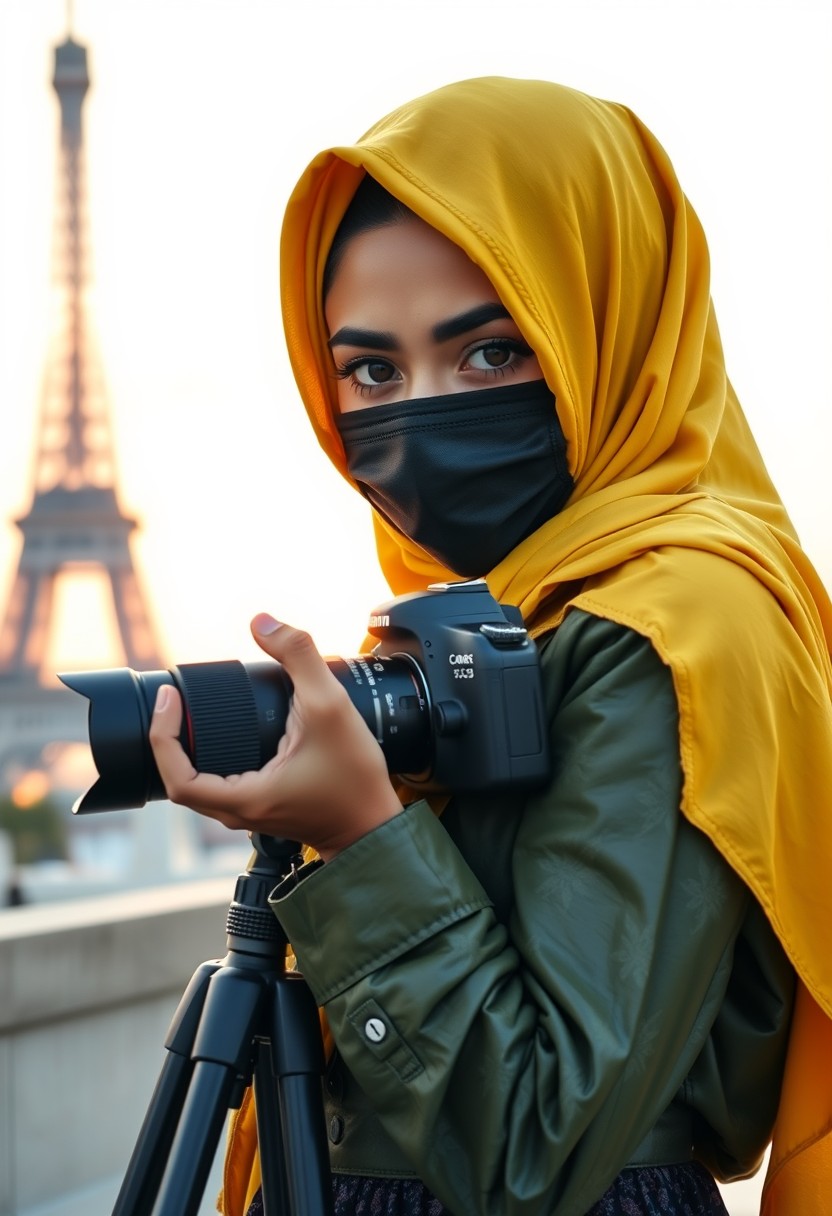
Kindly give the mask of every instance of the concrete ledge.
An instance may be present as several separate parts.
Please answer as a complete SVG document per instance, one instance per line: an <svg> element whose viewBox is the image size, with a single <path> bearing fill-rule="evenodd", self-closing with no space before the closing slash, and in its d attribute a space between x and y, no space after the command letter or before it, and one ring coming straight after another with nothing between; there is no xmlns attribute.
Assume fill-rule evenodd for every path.
<svg viewBox="0 0 832 1216"><path fill-rule="evenodd" d="M179 985L184 987L196 967L205 959L225 956L225 917L234 893L234 882L224 878L176 884L77 901L20 908L0 914L0 1034L52 1021L167 992Z"/></svg>
<svg viewBox="0 0 832 1216"><path fill-rule="evenodd" d="M234 894L234 878L220 877L68 902L26 907L0 912L0 1216L73 1216L82 1209L89 1216L106 1216L132 1151L164 1057L164 1042L170 1023L191 976L203 961L226 954L225 919ZM211 1211L216 1190L214 1185L202 1211Z"/></svg>

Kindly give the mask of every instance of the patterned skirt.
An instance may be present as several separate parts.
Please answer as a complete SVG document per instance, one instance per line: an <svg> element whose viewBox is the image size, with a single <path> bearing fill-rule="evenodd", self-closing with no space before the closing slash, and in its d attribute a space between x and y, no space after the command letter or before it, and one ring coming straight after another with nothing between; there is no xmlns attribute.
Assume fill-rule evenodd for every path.
<svg viewBox="0 0 832 1216"><path fill-rule="evenodd" d="M605 1193L592 1207L585 1216L729 1216L711 1174L696 1162L675 1165L642 1167L623 1170ZM451 1216L450 1212L416 1180L390 1180L338 1175L333 1176L334 1216ZM247 1216L263 1216L263 1206L259 1192L249 1207Z"/></svg>

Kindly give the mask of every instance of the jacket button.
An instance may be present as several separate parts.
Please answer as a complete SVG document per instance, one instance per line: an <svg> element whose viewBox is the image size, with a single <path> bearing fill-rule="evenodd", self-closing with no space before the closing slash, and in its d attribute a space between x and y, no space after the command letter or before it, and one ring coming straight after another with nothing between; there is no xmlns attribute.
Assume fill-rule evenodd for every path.
<svg viewBox="0 0 832 1216"><path fill-rule="evenodd" d="M331 1143L335 1145L339 1144L343 1138L345 1128L344 1119L339 1116L333 1116L330 1122L329 1129L329 1138Z"/></svg>
<svg viewBox="0 0 832 1216"><path fill-rule="evenodd" d="M372 1017L367 1020L364 1030L365 1035L371 1042L378 1043L384 1039L387 1033L387 1028L383 1021L376 1017Z"/></svg>

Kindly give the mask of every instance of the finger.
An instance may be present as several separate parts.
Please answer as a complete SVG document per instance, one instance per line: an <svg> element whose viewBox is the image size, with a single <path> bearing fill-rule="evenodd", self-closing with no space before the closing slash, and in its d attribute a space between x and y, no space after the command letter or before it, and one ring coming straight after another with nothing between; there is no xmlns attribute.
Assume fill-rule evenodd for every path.
<svg viewBox="0 0 832 1216"><path fill-rule="evenodd" d="M337 690L340 686L314 644L309 634L278 621L267 614L258 614L251 622L252 634L262 650L281 663L297 689L302 689L306 696L315 691L332 696L333 684Z"/></svg>
<svg viewBox="0 0 832 1216"><path fill-rule="evenodd" d="M182 718L182 703L178 691L170 685L163 685L158 692L150 727L149 736L158 770L168 796L172 801L186 805L199 812L212 814L233 812L240 796L242 784L255 785L258 774L253 773L224 778L215 774L198 773L179 740Z"/></svg>
<svg viewBox="0 0 832 1216"><path fill-rule="evenodd" d="M180 695L174 687L165 683L158 689L149 731L149 737L160 776L167 789L170 783L177 784L196 775L196 770L182 747L179 738L182 722L183 709Z"/></svg>

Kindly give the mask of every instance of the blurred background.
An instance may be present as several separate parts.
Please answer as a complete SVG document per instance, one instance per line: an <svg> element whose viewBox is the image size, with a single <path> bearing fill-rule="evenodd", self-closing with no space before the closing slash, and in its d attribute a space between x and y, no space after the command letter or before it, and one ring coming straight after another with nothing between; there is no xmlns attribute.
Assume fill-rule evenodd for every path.
<svg viewBox="0 0 832 1216"><path fill-rule="evenodd" d="M832 583L830 353L830 131L832 108L830 5L808 0L632 0L512 0L355 0L349 4L304 0L0 0L0 623L5 622L0 651L0 893L6 905L38 904L237 872L248 853L247 842L160 802L140 810L72 820L71 803L95 775L85 743L85 702L57 686L55 672L125 664L124 622L147 666L260 655L248 635L248 619L262 609L309 629L324 653L354 653L363 636L366 615L389 594L376 567L367 510L318 451L295 391L281 334L277 275L281 215L294 182L317 150L353 140L396 104L451 80L491 74L550 78L631 106L663 142L709 236L713 291L731 378L806 548L827 584ZM88 375L84 407L94 415L96 474L74 465L59 423L71 395L65 370L78 334ZM80 491L94 483L98 497L67 541L60 501L49 495L62 461ZM125 617L119 629L105 565L84 557L84 534L94 549L107 536L130 565L120 584ZM50 592L25 607L38 545L65 554ZM65 106L80 105L76 151L67 145ZM64 109L53 81L59 45L64 47ZM77 46L86 50L89 90L81 81ZM33 564L20 570L25 536Z"/></svg>
<svg viewBox="0 0 832 1216"><path fill-rule="evenodd" d="M365 505L330 468L315 444L293 385L281 334L277 278L279 230L284 203L300 172L319 148L352 140L395 104L453 79L489 73L550 78L630 105L662 139L710 238L715 301L731 376L807 549L828 582L832 573L829 482L826 465L830 450L830 135L829 6L821 3L662 2L496 3L466 0L338 4L312 0L291 7L268 0L0 0L0 617L9 615L23 539L14 520L26 517L43 462L44 410L60 408L61 390L55 390L56 337L66 345L67 170L59 149L61 111L53 77L55 46L69 36L86 49L90 85L81 109L83 156L79 165L85 358L96 374L96 401L109 423L117 513L140 522L128 545L162 663L257 657L247 620L262 609L310 629L324 653L354 653L369 609L389 594L376 567ZM125 663L105 574L71 552L55 580L51 609L37 625L38 680L53 683L55 671ZM30 808L24 834L13 806L36 807L58 782L63 809L91 772L83 746L52 755L55 772L22 756L7 781L0 821L25 862L34 856L22 838L41 833L54 854L61 828ZM75 821L60 846L71 857L115 825Z"/></svg>

